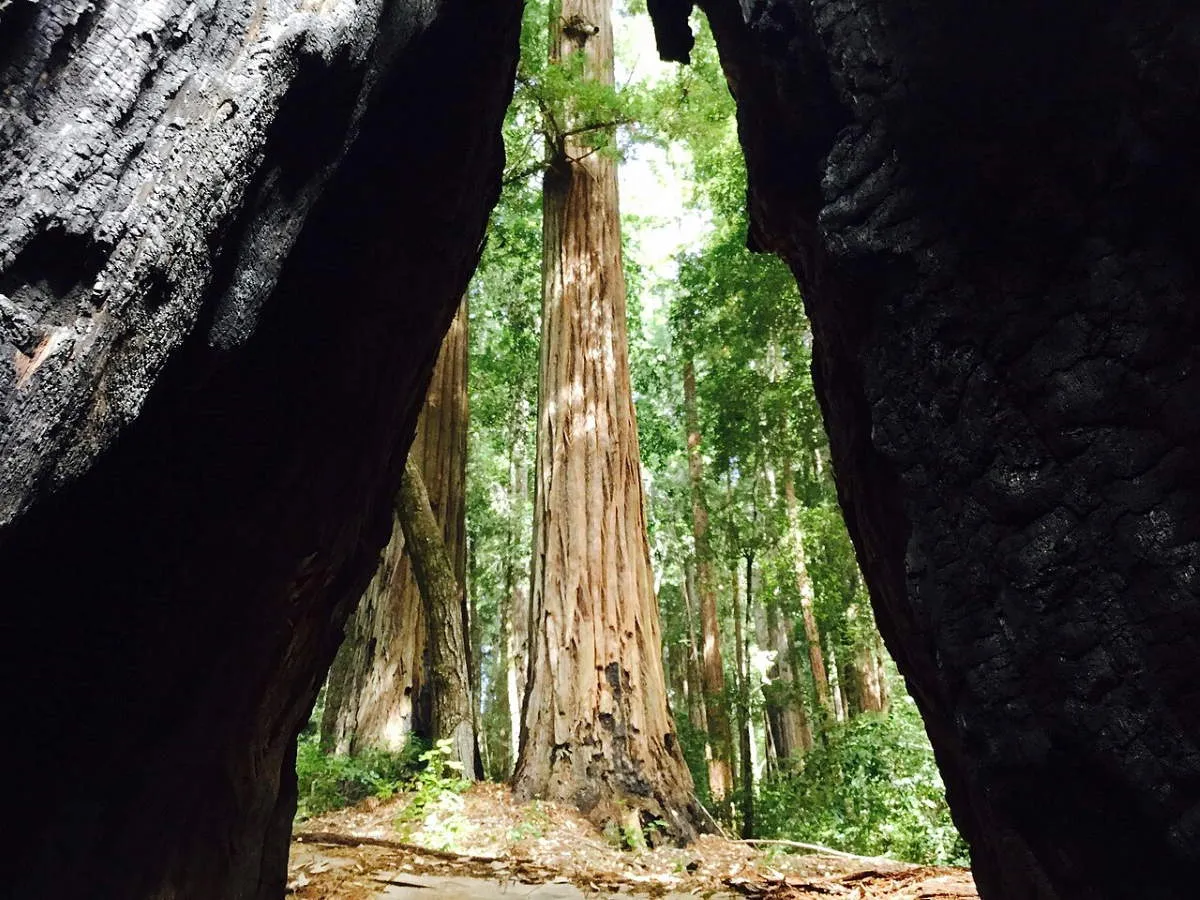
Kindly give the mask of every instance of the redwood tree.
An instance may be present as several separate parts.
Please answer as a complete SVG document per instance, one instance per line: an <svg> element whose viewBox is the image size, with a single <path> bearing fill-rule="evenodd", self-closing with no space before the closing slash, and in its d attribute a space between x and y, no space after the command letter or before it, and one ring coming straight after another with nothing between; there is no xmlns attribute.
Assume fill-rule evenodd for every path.
<svg viewBox="0 0 1200 900"><path fill-rule="evenodd" d="M717 603L709 529L709 515L704 490L704 468L700 448L701 438L696 396L696 380L694 363L690 355L685 360L683 378L687 446L697 587L702 633L702 683L709 736L708 776L710 793L714 802L723 806L733 789L732 768L732 733L728 711L721 648Z"/></svg>
<svg viewBox="0 0 1200 900"><path fill-rule="evenodd" d="M471 671L462 595L456 594L459 613L432 609L446 598L423 593L416 575L412 547L405 539L399 495L390 540L361 604L347 626L347 635L331 669L321 729L323 746L338 752L354 752L371 747L399 750L413 733L435 739L453 736L438 726L438 709L455 709L464 701L457 678L438 678L435 672L456 672L459 665ZM442 342L408 459L415 463L436 522L453 580L461 587L465 577L465 481L467 410L467 306L464 300ZM433 665L451 647L462 660ZM409 503L411 517L417 508Z"/></svg>
<svg viewBox="0 0 1200 900"><path fill-rule="evenodd" d="M625 288L621 255L615 160L594 145L599 135L570 134L570 127L549 136L543 200L543 321L540 378L529 679L524 703L523 738L513 782L517 795L572 802L598 821L619 821L627 827L658 818L677 839L694 836L699 812L667 702L657 607L650 564L636 425L629 378ZM550 59L581 63L585 80L613 85L613 39L608 0L567 0L551 19Z"/></svg>

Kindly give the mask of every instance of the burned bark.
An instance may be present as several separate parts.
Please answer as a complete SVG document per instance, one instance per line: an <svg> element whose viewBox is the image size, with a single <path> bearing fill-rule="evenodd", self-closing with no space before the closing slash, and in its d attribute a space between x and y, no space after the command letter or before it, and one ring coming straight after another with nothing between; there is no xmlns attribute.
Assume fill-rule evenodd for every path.
<svg viewBox="0 0 1200 900"><path fill-rule="evenodd" d="M969 840L981 896L1019 898L1189 897L1200 852L1200 664L1195 645L1200 616L1194 573L1200 563L1200 419L1196 412L1200 304L1195 223L1200 213L1200 11L1168 0L1068 4L883 0L836 2L703 0L735 98L750 177L751 243L783 256L799 279L814 333L814 378L828 429L840 498L884 636L926 719L956 820Z"/></svg>
<svg viewBox="0 0 1200 900"><path fill-rule="evenodd" d="M7 763L23 774L8 796L22 811L22 829L8 843L24 864L5 886L13 897L277 897L283 893L289 829L294 807L293 747L334 649L336 630L363 589L389 531L391 505L434 353L475 261L501 170L499 128L515 59L518 3L473 3L151 4L111 1L6 4L0 11L0 399L0 576L6 713L29 727L6 748Z"/></svg>

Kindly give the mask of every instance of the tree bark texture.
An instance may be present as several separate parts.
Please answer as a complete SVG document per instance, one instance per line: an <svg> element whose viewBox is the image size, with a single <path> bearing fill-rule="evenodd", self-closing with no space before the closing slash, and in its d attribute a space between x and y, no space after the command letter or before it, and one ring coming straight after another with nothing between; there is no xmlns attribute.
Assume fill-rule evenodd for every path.
<svg viewBox="0 0 1200 900"><path fill-rule="evenodd" d="M709 788L713 801L719 805L725 803L733 790L732 760L733 756L732 730L729 718L720 640L720 630L709 533L709 515L704 490L704 476L696 392L695 365L689 356L684 365L684 400L694 546L696 561L696 584L700 610L703 645L703 688L711 753L708 766Z"/></svg>
<svg viewBox="0 0 1200 900"><path fill-rule="evenodd" d="M667 701L658 610L650 564L636 422L629 377L625 284L622 270L615 160L590 148L577 136L551 140L551 157L543 188L543 316L536 471L529 682L524 703L522 745L513 781L516 794L574 803L600 822L660 819L675 838L694 836L699 813ZM566 0L551 24L551 54L555 59L582 52L585 78L613 84L612 30L608 0Z"/></svg>
<svg viewBox="0 0 1200 900"><path fill-rule="evenodd" d="M394 495L436 349L475 262L503 162L499 133L517 49L518 3L336 3L57 1L0 8L0 574L3 707L30 728L6 747L7 762L22 774L8 792L23 821L7 848L24 862L4 887L16 898L266 898L282 896L294 803L293 746L335 650L337 631L365 587L388 535Z"/></svg>
<svg viewBox="0 0 1200 900"><path fill-rule="evenodd" d="M790 549L795 584L801 608L801 614L809 661L820 718L827 720L834 718L835 709L819 631L814 614L814 589L808 572L802 524L800 520L792 467L790 461L785 461L784 487ZM823 721L818 723L823 728L828 722Z"/></svg>
<svg viewBox="0 0 1200 900"><path fill-rule="evenodd" d="M1192 897L1200 847L1200 606L1194 574L1200 566L1200 421L1197 411L1200 219L1200 11L1191 4L1102 0L1087 6L1033 2L704 0L736 101L750 179L751 242L786 259L800 282L814 333L814 377L827 425L839 494L885 639L925 717L957 821L971 844L976 880L985 899ZM688 3L659 2L667 50L682 56L679 28Z"/></svg>
<svg viewBox="0 0 1200 900"><path fill-rule="evenodd" d="M450 554L444 538L442 524L434 513L419 465L411 456L407 462L397 499L397 514L404 532L407 553L424 602L427 624L428 670L431 698L431 731L435 740L451 740L452 757L462 764L464 774L474 775L476 761L475 718L467 648L467 634L462 612L462 583L456 578Z"/></svg>
<svg viewBox="0 0 1200 900"><path fill-rule="evenodd" d="M518 756L521 728L521 710L526 688L531 617L529 582L523 573L528 574L529 541L521 541L528 518L528 455L521 430L528 417L528 401L521 399L515 411L511 436L512 444L510 463L510 509L508 558L505 563L508 604L508 614L502 623L507 649L506 685L510 727L511 762L514 766Z"/></svg>
<svg viewBox="0 0 1200 900"><path fill-rule="evenodd" d="M426 678L428 607L415 578L398 515L378 568L346 628L346 635L330 671L321 726L322 746L339 753L356 753L371 747L399 751L413 733L425 738L442 737L432 727L433 684ZM465 536L466 372L467 356L466 309L464 300L450 325L438 354L409 456L418 463L459 584L465 575Z"/></svg>
<svg viewBox="0 0 1200 900"><path fill-rule="evenodd" d="M813 747L813 729L809 722L805 707L805 691L797 674L799 659L794 660L794 629L790 620L781 612L777 599L768 597L764 600L766 629L764 647L774 651L774 662L769 674L774 683L767 691L767 702L775 731L775 745L779 761L783 763L797 759Z"/></svg>
<svg viewBox="0 0 1200 900"><path fill-rule="evenodd" d="M688 645L686 689L686 701L689 721L694 729L704 735L706 743L706 753L711 753L708 744L709 731L702 687L702 666L700 645L697 640L697 605L694 567L685 560L683 568L683 583L681 587L684 604Z"/></svg>
<svg viewBox="0 0 1200 900"><path fill-rule="evenodd" d="M399 519L394 517L391 533L375 574L346 625L345 636L337 652L327 680L325 704L320 725L322 750L339 754L356 754L371 748L400 751L412 734L428 734L429 713L424 698L424 659L426 626L422 599L413 579Z"/></svg>
<svg viewBox="0 0 1200 900"><path fill-rule="evenodd" d="M743 607L740 594L740 576L736 564L731 572L733 616L735 626L736 706L738 729L738 758L739 780L738 787L741 834L742 838L753 838L755 829L754 774L752 751L753 739L750 716L748 653L743 616ZM747 606L753 601L751 581L754 558L747 555L746 560L747 590L746 602Z"/></svg>

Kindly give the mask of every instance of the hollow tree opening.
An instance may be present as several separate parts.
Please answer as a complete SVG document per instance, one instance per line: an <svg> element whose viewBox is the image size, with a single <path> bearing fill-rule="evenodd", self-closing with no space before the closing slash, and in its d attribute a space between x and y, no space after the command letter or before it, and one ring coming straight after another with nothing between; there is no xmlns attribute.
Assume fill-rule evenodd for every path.
<svg viewBox="0 0 1200 900"><path fill-rule="evenodd" d="M1086 15L1064 4L872 1L856 4L703 0L738 107L750 181L753 246L782 255L800 281L814 333L814 376L828 429L841 500L884 634L922 709L983 896L1023 898L1186 897L1200 849L1200 728L1196 700L1200 607L1193 575L1200 558L1200 422L1194 410L1198 315L1195 148L1200 137L1200 13L1168 2L1092 4ZM691 2L655 3L662 52L682 59L689 45L681 36Z"/></svg>

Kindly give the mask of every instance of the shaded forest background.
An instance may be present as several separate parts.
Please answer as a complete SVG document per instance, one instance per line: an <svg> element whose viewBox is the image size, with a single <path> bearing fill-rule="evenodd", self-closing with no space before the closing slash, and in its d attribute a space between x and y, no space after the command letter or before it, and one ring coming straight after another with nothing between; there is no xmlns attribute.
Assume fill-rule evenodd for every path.
<svg viewBox="0 0 1200 900"><path fill-rule="evenodd" d="M632 380L669 702L698 798L720 827L748 838L791 838L920 862L966 862L966 848L949 818L941 782L919 716L881 642L837 502L826 442L810 378L810 337L793 277L777 259L746 251L745 175L730 99L708 31L701 27L690 67L666 68L653 63L646 18L618 17L616 88L583 82L572 57L548 64L545 4L528 4L517 93L505 124L508 170L480 265L443 351L410 462L444 531L445 571L462 583L461 663L434 659L440 641L425 641L430 607L406 549L413 535L399 523L299 748L300 816L397 790L433 793L477 776L506 781L517 759L526 675L542 298L542 196L547 136L556 128L585 135L592 152L639 165L641 182L657 170L666 191L686 185L685 210L671 218L625 213L622 222ZM447 665L464 686L453 698L432 688L434 667ZM469 719L474 733L474 752L435 741ZM662 234L675 230L695 239L664 259ZM391 698L384 714L365 715L366 696ZM451 592L434 618L443 632L453 616ZM462 456L465 479L432 463ZM645 208L646 202L621 183L626 208ZM576 127L554 122L554 111L570 108ZM376 658L386 646L390 661L382 670Z"/></svg>

